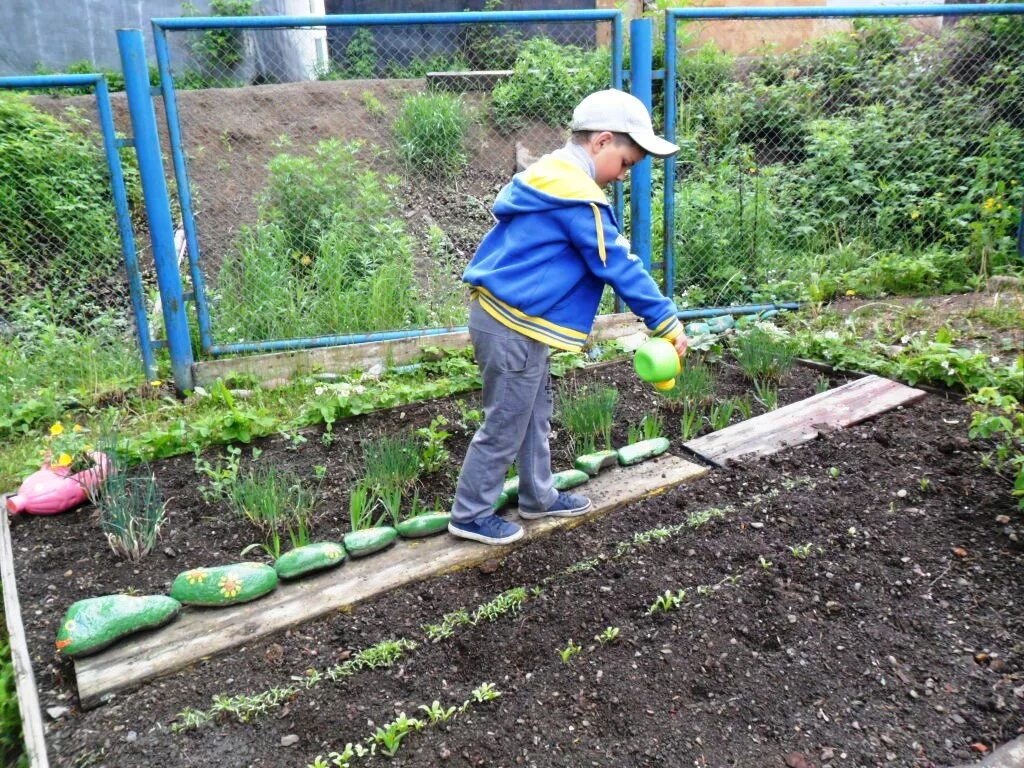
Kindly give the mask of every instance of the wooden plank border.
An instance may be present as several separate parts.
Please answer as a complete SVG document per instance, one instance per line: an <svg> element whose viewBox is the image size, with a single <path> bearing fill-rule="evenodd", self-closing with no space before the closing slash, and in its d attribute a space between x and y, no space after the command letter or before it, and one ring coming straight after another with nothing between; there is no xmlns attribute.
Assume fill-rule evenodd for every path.
<svg viewBox="0 0 1024 768"><path fill-rule="evenodd" d="M294 350L265 354L203 361L193 364L194 383L208 388L215 380L235 374L253 375L263 383L270 386L283 384L297 375L321 372L338 372L359 368L368 368L375 364L401 364L410 362L419 357L425 348L460 349L470 346L469 332L463 331L402 339L310 349ZM639 317L629 312L599 316L595 321L590 341L607 341L647 332Z"/></svg>
<svg viewBox="0 0 1024 768"><path fill-rule="evenodd" d="M3 601L22 723L23 739L31 768L49 768L44 726L22 618L15 578L13 549L6 506L7 494L0 494L0 567L0 575L3 585Z"/></svg>
<svg viewBox="0 0 1024 768"><path fill-rule="evenodd" d="M526 537L509 546L488 546L443 535L422 540L401 541L386 552L350 562L322 574L282 585L263 599L228 608L185 608L177 620L163 628L140 634L121 644L75 661L79 698L83 710L100 705L119 692L281 630L349 607L395 588L502 557L515 548L561 529L570 529L629 504L705 475L709 469L668 454L640 465L607 470L581 489L594 499L595 510L577 518L548 518L524 523Z"/></svg>

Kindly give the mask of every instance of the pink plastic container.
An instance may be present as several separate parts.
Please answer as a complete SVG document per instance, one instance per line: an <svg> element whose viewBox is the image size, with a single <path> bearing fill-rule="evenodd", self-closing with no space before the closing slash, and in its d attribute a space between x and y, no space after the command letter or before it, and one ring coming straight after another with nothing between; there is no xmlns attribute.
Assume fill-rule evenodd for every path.
<svg viewBox="0 0 1024 768"><path fill-rule="evenodd" d="M79 506L87 500L89 492L105 480L109 472L110 464L108 457L103 452L94 452L89 454L94 463L93 467L71 475L67 468L46 465L23 481L17 493L7 498L6 505L8 512L13 515L24 513L43 515L55 514Z"/></svg>

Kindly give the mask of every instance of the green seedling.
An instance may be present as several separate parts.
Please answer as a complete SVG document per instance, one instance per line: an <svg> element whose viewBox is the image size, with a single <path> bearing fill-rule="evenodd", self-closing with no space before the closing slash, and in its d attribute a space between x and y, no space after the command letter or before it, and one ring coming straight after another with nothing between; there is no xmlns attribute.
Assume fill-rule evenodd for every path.
<svg viewBox="0 0 1024 768"><path fill-rule="evenodd" d="M568 664L572 658L574 656L578 654L582 651L582 647L577 644L570 638L567 645L564 649L560 649L558 652L563 664Z"/></svg>
<svg viewBox="0 0 1024 768"><path fill-rule="evenodd" d="M806 543L806 544L790 546L789 548L792 555L798 559L806 559L813 554L814 547L813 543Z"/></svg>
<svg viewBox="0 0 1024 768"><path fill-rule="evenodd" d="M372 527L374 523L373 516L373 509L376 504L377 500L369 483L364 480L353 486L350 495L349 505L350 509L350 523L352 531L357 531Z"/></svg>
<svg viewBox="0 0 1024 768"><path fill-rule="evenodd" d="M745 396L734 401L737 409L743 421L751 419L752 409L752 402L749 396L745 395Z"/></svg>
<svg viewBox="0 0 1024 768"><path fill-rule="evenodd" d="M327 470L326 465L314 465L313 470L314 477L318 482L322 482L326 478Z"/></svg>
<svg viewBox="0 0 1024 768"><path fill-rule="evenodd" d="M763 570L767 571L773 569L773 562L767 559L763 556L759 556L758 561L758 566Z"/></svg>
<svg viewBox="0 0 1024 768"><path fill-rule="evenodd" d="M605 645L611 644L617 642L620 636L620 628L612 626L610 626L594 637L600 644Z"/></svg>
<svg viewBox="0 0 1024 768"><path fill-rule="evenodd" d="M386 756L393 757L397 752L404 738L411 732L421 730L426 723L416 718L409 718L403 711L395 720L377 729L373 736L373 742L380 747L380 751Z"/></svg>
<svg viewBox="0 0 1024 768"><path fill-rule="evenodd" d="M816 378L815 383L815 391L817 395L829 390L831 385L829 379L825 376L821 375Z"/></svg>
<svg viewBox="0 0 1024 768"><path fill-rule="evenodd" d="M666 613L672 610L678 608L685 599L687 594L685 589L679 589L674 593L670 590L666 590L662 595L658 596L648 609L647 614L652 615L662 611Z"/></svg>
<svg viewBox="0 0 1024 768"><path fill-rule="evenodd" d="M928 477L923 477L919 479L919 486L922 493L926 493L930 486L930 481Z"/></svg>
<svg viewBox="0 0 1024 768"><path fill-rule="evenodd" d="M486 703L497 699L501 694L492 683L484 682L471 692L469 701L476 703Z"/></svg>
<svg viewBox="0 0 1024 768"><path fill-rule="evenodd" d="M715 508L710 508L693 512L687 517L686 525L691 528L699 528L715 519L724 519L726 512L732 509L727 507L726 510Z"/></svg>
<svg viewBox="0 0 1024 768"><path fill-rule="evenodd" d="M838 478L840 474L840 470L837 467L833 466L828 468L828 472L829 476L834 479Z"/></svg>
<svg viewBox="0 0 1024 768"><path fill-rule="evenodd" d="M431 642L435 643L453 636L456 628L462 626L472 624L472 620L465 608L443 615L441 623L437 624L429 624L423 625L423 629Z"/></svg>
<svg viewBox="0 0 1024 768"><path fill-rule="evenodd" d="M204 501L209 504L227 498L237 479L240 463L241 449L230 445L226 447L226 456L219 457L213 465L207 461L197 452L194 461L194 467L196 474L206 478L206 482L199 485L198 490Z"/></svg>
<svg viewBox="0 0 1024 768"><path fill-rule="evenodd" d="M731 400L726 400L712 406L709 417L710 424L713 431L717 431L723 429L728 426L736 409L735 401Z"/></svg>
<svg viewBox="0 0 1024 768"><path fill-rule="evenodd" d="M772 411L778 408L778 390L774 385L766 381L759 380L755 380L754 384L755 394L755 398L762 404L766 411Z"/></svg>
<svg viewBox="0 0 1024 768"><path fill-rule="evenodd" d="M446 708L442 706L438 700L434 700L430 706L420 704L419 709L423 711L429 719L430 726L446 722L456 715L457 707L454 706Z"/></svg>
<svg viewBox="0 0 1024 768"><path fill-rule="evenodd" d="M595 570L600 564L600 559L596 557L579 561L569 566L562 571L562 575L570 575L576 573L580 573Z"/></svg>
<svg viewBox="0 0 1024 768"><path fill-rule="evenodd" d="M680 433L681 439L685 442L697 436L701 427L703 416L700 406L684 405L680 422Z"/></svg>
<svg viewBox="0 0 1024 768"><path fill-rule="evenodd" d="M416 434L420 439L421 443L420 452L420 470L427 475L437 472L445 466L449 458L449 452L444 446L445 442L451 433L443 428L448 425L448 421L443 415L438 415L430 422L429 426L417 429Z"/></svg>
<svg viewBox="0 0 1024 768"><path fill-rule="evenodd" d="M630 425L628 431L627 442L631 444L645 440L652 439L664 436L664 426L662 418L659 414L653 413L646 414L638 425Z"/></svg>
<svg viewBox="0 0 1024 768"><path fill-rule="evenodd" d="M475 626L483 621L493 622L508 612L518 612L527 597L525 588L519 587L509 590L490 601L478 607L472 616L471 623Z"/></svg>

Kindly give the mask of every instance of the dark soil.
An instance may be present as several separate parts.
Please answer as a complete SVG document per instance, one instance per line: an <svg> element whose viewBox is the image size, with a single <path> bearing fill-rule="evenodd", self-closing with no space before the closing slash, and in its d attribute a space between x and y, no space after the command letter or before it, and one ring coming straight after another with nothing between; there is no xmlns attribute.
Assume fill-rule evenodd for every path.
<svg viewBox="0 0 1024 768"><path fill-rule="evenodd" d="M1022 731L1022 551L996 518L1020 519L1007 484L980 466L982 446L965 440L970 408L932 395L916 404L749 466L713 471L703 479L518 550L499 563L410 586L342 614L300 626L145 686L89 713L76 707L72 666L53 652L53 638L62 613L73 600L128 588L163 592L181 569L231 561L254 536L222 507L202 503L190 457L165 461L155 467L170 504L170 521L156 551L132 569L109 554L88 508L56 517L18 519L13 529L21 601L43 707L70 705L70 715L48 725L49 753L57 766L297 766L366 736L403 710L413 716L421 703L459 704L480 682L493 682L503 695L452 722L408 736L395 765L670 766L943 766L966 762ZM318 535L330 538L343 532L348 483L360 473L358 441L372 434L402 432L444 413L453 423L451 470L427 481L424 493L447 496L470 434L454 426L475 395L462 405L436 400L339 424L335 443L324 447L314 429L294 452L282 438L266 441L261 459L310 475L317 464L328 467ZM226 720L174 735L168 726L185 706L208 708L215 694L254 693L285 684L311 667L323 670L361 649L400 635L422 644L392 669L363 672L340 684L326 681L248 724ZM536 585L555 577L515 615L460 630L450 640L429 644L420 626L462 606L470 610L512 587ZM614 381L620 390L615 443L658 401L621 363L571 375L570 384ZM678 523L709 507L724 511L724 518L615 557L617 545L637 532ZM797 368L785 382L782 404L813 394L816 373ZM651 617L646 611L659 593L686 587L689 597L679 610ZM719 374L720 394L748 389L733 369ZM620 641L605 647L591 639L608 625L621 628ZM568 465L565 438L555 432L556 468ZM572 639L584 650L566 665L557 654ZM564 575L564 568L588 558L599 558L595 569ZM670 437L678 436L678 415L663 411ZM810 556L797 559L789 548L809 544Z"/></svg>

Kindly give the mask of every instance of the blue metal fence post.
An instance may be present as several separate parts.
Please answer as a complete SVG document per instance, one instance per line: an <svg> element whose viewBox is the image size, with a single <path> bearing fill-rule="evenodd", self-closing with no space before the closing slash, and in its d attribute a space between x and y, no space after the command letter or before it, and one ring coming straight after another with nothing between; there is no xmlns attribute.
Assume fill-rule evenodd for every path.
<svg viewBox="0 0 1024 768"><path fill-rule="evenodd" d="M142 31L123 29L116 31L134 137L159 289L173 376L176 388L181 392L193 389L192 368L193 359L182 285L177 265L170 205L163 166L154 107L152 100Z"/></svg>
<svg viewBox="0 0 1024 768"><path fill-rule="evenodd" d="M633 252L640 258L646 270L651 271L651 160L649 156L633 167L630 173L630 240ZM630 92L643 102L650 112L652 103L652 48L653 24L651 19L635 19L630 22Z"/></svg>
<svg viewBox="0 0 1024 768"><path fill-rule="evenodd" d="M663 247L664 289L667 296L673 296L675 289L675 235L674 228L676 155L665 159L663 191ZM676 85L677 52L676 47L676 17L666 12L665 24L664 132L666 140L676 143L677 94Z"/></svg>
<svg viewBox="0 0 1024 768"><path fill-rule="evenodd" d="M99 119L102 129L104 149L111 176L112 190L122 249L122 255L127 273L132 309L146 377L149 381L156 378L156 365L149 332L144 297L123 173L117 146L115 129L106 79L100 75L95 86Z"/></svg>

